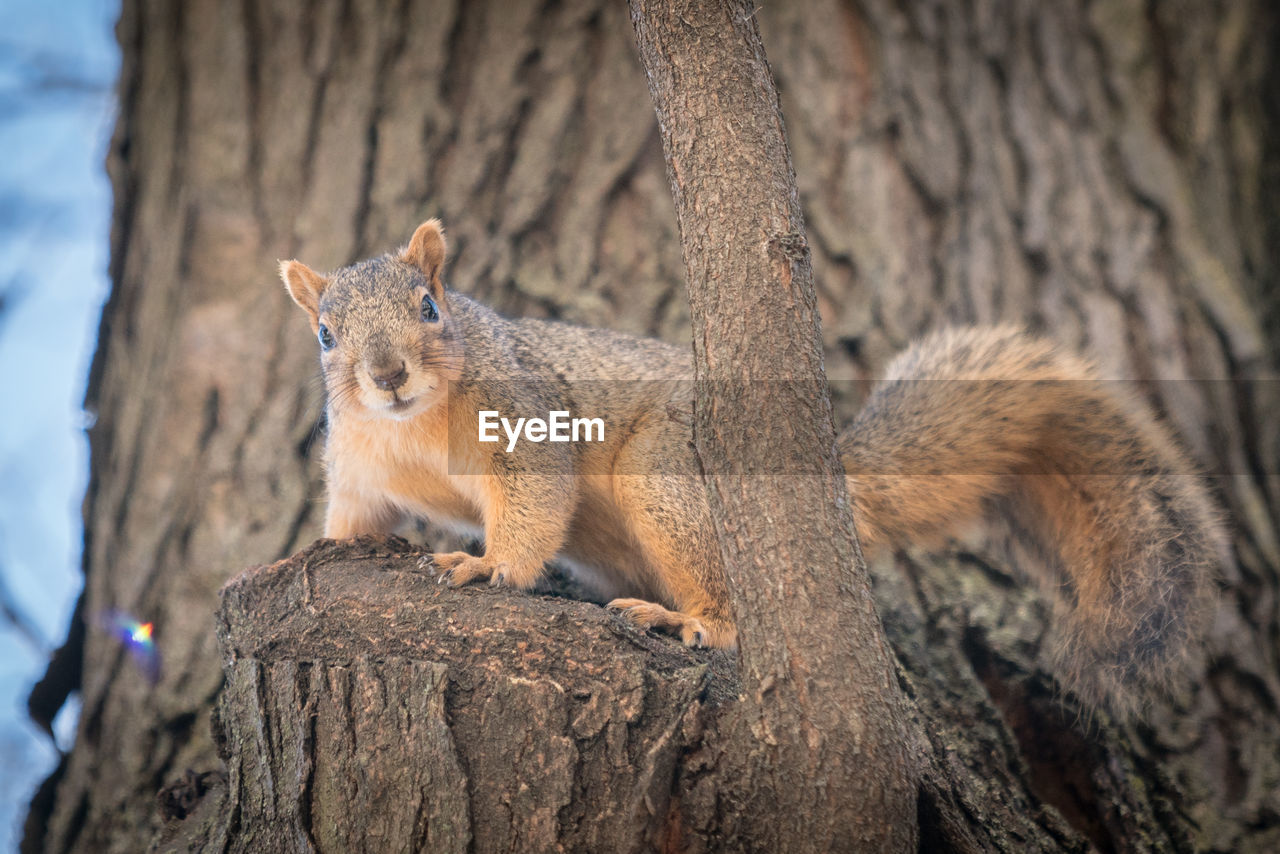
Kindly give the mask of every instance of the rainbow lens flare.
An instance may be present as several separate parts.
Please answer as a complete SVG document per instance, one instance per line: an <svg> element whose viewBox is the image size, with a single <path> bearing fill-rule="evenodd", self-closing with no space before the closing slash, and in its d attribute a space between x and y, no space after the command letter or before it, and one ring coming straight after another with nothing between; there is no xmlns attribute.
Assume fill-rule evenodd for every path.
<svg viewBox="0 0 1280 854"><path fill-rule="evenodd" d="M150 622L142 622L125 613L113 613L101 622L104 628L125 646L134 660L152 682L158 681L160 673L160 657L154 641L154 624Z"/></svg>
<svg viewBox="0 0 1280 854"><path fill-rule="evenodd" d="M151 648L155 645L152 639L153 624L149 622L140 624L135 621L131 620L125 623L122 627L127 633L127 638L130 643L139 647Z"/></svg>

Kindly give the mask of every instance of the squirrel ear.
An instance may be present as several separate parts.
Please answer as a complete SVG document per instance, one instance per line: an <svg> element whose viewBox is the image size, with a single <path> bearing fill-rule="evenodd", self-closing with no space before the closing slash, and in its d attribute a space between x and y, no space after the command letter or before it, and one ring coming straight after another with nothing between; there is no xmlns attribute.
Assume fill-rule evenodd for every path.
<svg viewBox="0 0 1280 854"><path fill-rule="evenodd" d="M319 304L321 295L328 284L328 280L299 261L291 260L280 262L280 275L292 299L309 314L313 331L319 331Z"/></svg>
<svg viewBox="0 0 1280 854"><path fill-rule="evenodd" d="M428 279L434 295L439 300L443 295L443 282L441 276L447 253L447 246L440 221L433 218L420 225L415 231L408 246L401 253L400 260L421 270Z"/></svg>

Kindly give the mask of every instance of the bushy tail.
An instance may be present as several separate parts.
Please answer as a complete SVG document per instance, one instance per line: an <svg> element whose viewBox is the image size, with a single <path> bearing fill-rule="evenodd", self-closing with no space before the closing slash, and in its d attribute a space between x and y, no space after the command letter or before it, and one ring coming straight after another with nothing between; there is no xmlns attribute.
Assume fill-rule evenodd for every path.
<svg viewBox="0 0 1280 854"><path fill-rule="evenodd" d="M944 538L995 504L1044 549L1047 582L1059 605L1051 643L1056 673L1065 686L1090 703L1126 713L1166 686L1198 632L1222 541L1218 519L1203 482L1169 435L1131 393L1099 379L1091 365L1013 327L946 330L918 342L898 357L840 442L861 541L868 545L904 546Z"/></svg>

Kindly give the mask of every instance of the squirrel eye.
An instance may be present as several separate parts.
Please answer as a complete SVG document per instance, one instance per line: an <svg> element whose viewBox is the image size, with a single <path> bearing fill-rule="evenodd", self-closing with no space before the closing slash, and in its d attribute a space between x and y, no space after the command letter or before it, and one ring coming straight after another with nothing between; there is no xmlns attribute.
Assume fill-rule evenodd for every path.
<svg viewBox="0 0 1280 854"><path fill-rule="evenodd" d="M320 323L318 331L318 339L323 350L327 351L335 347L336 341L333 335L326 325Z"/></svg>
<svg viewBox="0 0 1280 854"><path fill-rule="evenodd" d="M421 305L421 317L424 322L437 322L439 319L439 314L437 306L434 300L430 294L424 294Z"/></svg>

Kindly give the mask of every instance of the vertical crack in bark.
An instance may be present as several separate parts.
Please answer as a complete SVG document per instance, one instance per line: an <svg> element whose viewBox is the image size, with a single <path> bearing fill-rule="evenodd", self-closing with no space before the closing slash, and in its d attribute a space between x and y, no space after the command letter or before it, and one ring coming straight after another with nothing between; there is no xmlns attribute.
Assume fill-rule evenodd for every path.
<svg viewBox="0 0 1280 854"><path fill-rule="evenodd" d="M372 90L367 99L370 106L365 123L365 141L361 165L361 178L352 228L355 239L354 253L357 258L371 254L375 236L369 234L369 220L376 167L379 154L378 127L387 115L391 70L400 61L406 42L408 0L400 0L395 6L392 18L385 26L379 26L376 52L379 58L370 83Z"/></svg>
<svg viewBox="0 0 1280 854"><path fill-rule="evenodd" d="M300 167L301 175L300 186L305 189L313 186L315 181L316 157L325 115L325 105L333 63L337 52L336 38L330 40L329 51L319 66L315 74L307 81L312 87L303 150ZM318 25L321 15L302 15L310 24L305 31L311 34ZM317 49L312 39L308 39L304 45L304 55L310 54Z"/></svg>
<svg viewBox="0 0 1280 854"><path fill-rule="evenodd" d="M248 148L245 174L254 222L262 245L271 246L277 244L277 225L268 211L265 197L263 148L269 141L264 129L262 96L263 82L262 55L268 48L270 37L264 32L258 17L264 5L256 0L242 0L239 11L245 42L246 67L245 71L246 95L244 109Z"/></svg>
<svg viewBox="0 0 1280 854"><path fill-rule="evenodd" d="M1060 709L1055 705L1047 705L1011 684L1004 677L980 633L971 630L966 633L962 648L996 708L1000 713L1020 748L1019 753L1028 765L1027 781L1031 791L1042 801L1056 808L1073 828L1088 839L1104 854L1116 851L1093 782L1101 757L1076 726L1060 717Z"/></svg>
<svg viewBox="0 0 1280 854"><path fill-rule="evenodd" d="M160 43L167 48L168 65L172 72L174 83L174 103L172 117L172 144L170 168L166 177L169 205L173 208L179 208L184 186L186 161L189 154L188 146L190 94L190 76L186 54L180 47L187 43L186 12L181 3L172 8L171 29L167 40Z"/></svg>

